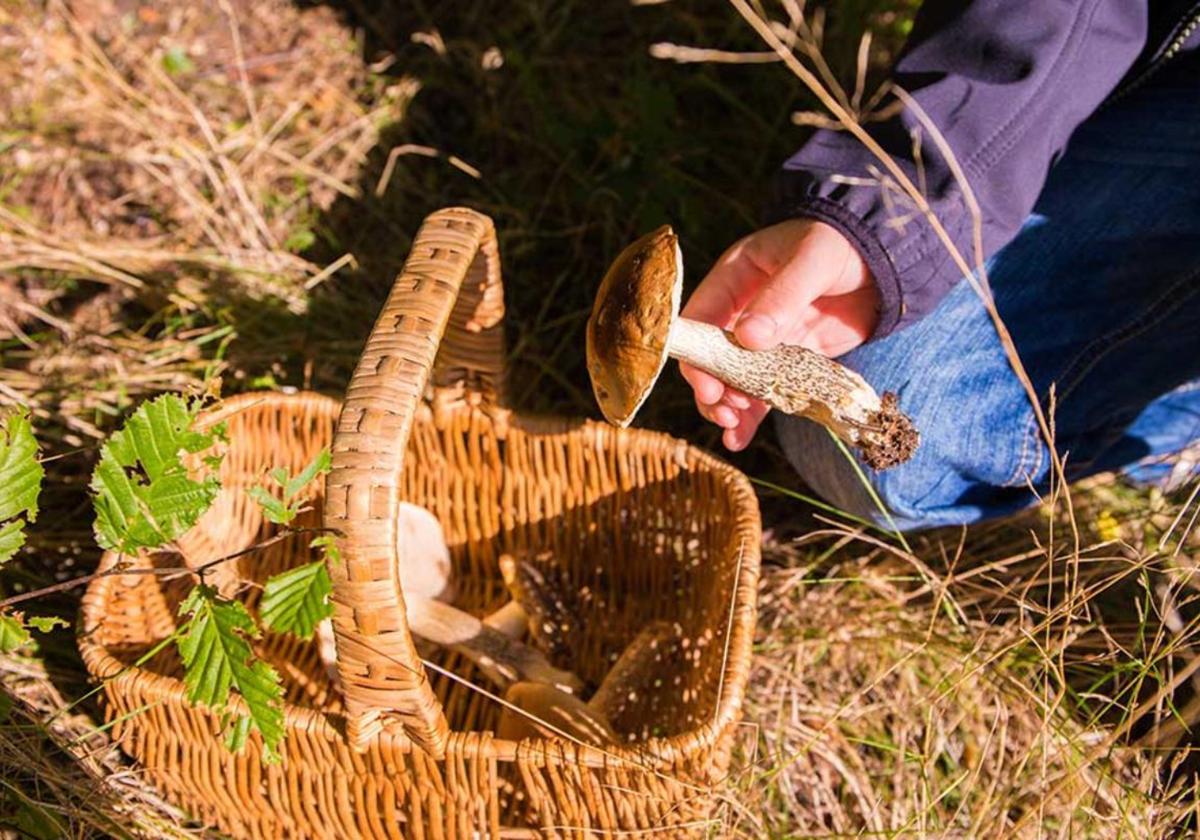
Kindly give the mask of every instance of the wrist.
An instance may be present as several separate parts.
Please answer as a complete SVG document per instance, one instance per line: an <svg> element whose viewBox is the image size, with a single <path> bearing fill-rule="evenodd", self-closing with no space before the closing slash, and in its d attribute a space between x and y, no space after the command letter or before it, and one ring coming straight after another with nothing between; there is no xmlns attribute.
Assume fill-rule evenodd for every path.
<svg viewBox="0 0 1200 840"><path fill-rule="evenodd" d="M877 296L878 316L873 333L868 340L879 339L891 333L900 323L905 307L898 275L887 252L873 230L853 213L838 203L821 197L807 197L803 202L783 209L792 219L807 219L834 229L851 247L845 271L854 272L854 279L862 281L862 288L873 288Z"/></svg>

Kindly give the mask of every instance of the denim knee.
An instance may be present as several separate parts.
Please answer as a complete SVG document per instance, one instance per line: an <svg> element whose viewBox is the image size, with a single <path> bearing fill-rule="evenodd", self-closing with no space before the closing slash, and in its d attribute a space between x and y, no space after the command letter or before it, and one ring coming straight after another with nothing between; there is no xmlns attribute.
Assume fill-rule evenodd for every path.
<svg viewBox="0 0 1200 840"><path fill-rule="evenodd" d="M977 463L964 462L961 452L948 451L932 444L911 461L883 472L874 472L857 459L852 462L823 427L806 419L779 415L775 423L782 448L803 483L826 502L847 513L885 527L909 530L940 526L966 524L1017 511L1037 500L1027 480L1015 480L1005 485L995 481L980 480L979 475L993 470L996 451L981 453ZM1033 468L1038 457L1030 456L1023 459ZM1010 457L1009 461L1017 470L1017 462Z"/></svg>

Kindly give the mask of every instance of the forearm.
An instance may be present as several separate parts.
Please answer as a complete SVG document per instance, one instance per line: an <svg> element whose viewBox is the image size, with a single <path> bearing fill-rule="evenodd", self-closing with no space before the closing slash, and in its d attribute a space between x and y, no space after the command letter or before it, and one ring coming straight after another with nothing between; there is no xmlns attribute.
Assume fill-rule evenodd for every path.
<svg viewBox="0 0 1200 840"><path fill-rule="evenodd" d="M1023 3L1012 0L929 0L919 15L912 37L892 75L893 83L909 92L948 142L981 207L985 254L992 253L1012 239L1033 206L1052 163L1065 147L1073 130L1099 106L1134 62L1146 39L1146 5L1136 0L1044 0ZM818 131L785 165L779 177L771 221L795 217L815 217L839 229L858 248L880 288L882 307L876 337L891 333L933 310L962 274L923 217L903 218L911 209L875 181L871 170L884 171L872 154L847 132ZM907 110L892 119L867 126L872 135L917 184L923 184L929 204L967 259L972 260L972 221L953 173L915 114ZM914 131L921 154L914 154Z"/></svg>

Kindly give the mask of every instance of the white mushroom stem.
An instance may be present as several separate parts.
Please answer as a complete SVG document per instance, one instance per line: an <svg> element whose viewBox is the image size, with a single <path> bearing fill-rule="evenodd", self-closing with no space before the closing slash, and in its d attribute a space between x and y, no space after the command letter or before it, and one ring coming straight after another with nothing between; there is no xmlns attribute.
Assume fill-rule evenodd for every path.
<svg viewBox="0 0 1200 840"><path fill-rule="evenodd" d="M454 650L478 666L487 677L501 689L523 681L543 683L569 693L581 691L582 683L573 673L553 667L543 653L518 639L527 629L528 615L518 602L510 602L482 620L462 610L418 593L404 592L410 630L418 643L431 643ZM321 658L332 683L341 686L335 658L335 643L331 623L325 620L318 627Z"/></svg>
<svg viewBox="0 0 1200 840"><path fill-rule="evenodd" d="M603 712L576 696L565 693L547 685L529 682L520 682L512 685L504 695L505 704L496 728L496 737L502 740L517 741L533 738L561 738L566 736L592 746L605 746L618 742L618 737Z"/></svg>
<svg viewBox="0 0 1200 840"><path fill-rule="evenodd" d="M821 354L802 347L782 345L771 350L753 351L741 347L723 330L713 325L678 317L672 325L667 344L667 355L708 372L723 382L788 414L808 417L830 428L845 442L863 450L869 464L875 452L875 461L890 462L891 449L908 449L894 454L904 461L917 443L909 422L908 433L895 427L895 416L907 420L883 399L861 376Z"/></svg>
<svg viewBox="0 0 1200 840"><path fill-rule="evenodd" d="M527 632L529 621L529 614L522 604L515 600L511 600L482 620L484 625L499 632L512 639L519 639Z"/></svg>
<svg viewBox="0 0 1200 840"><path fill-rule="evenodd" d="M458 652L474 663L498 686L505 688L516 682L529 681L547 684L570 694L582 690L582 683L574 674L553 667L540 651L511 637L468 613L425 596L408 594L406 600L409 626L414 635Z"/></svg>

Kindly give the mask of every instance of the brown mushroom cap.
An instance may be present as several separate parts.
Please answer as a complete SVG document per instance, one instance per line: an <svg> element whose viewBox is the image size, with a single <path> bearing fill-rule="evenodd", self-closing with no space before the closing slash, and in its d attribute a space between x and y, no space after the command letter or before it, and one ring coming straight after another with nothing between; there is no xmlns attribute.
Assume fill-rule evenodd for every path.
<svg viewBox="0 0 1200 840"><path fill-rule="evenodd" d="M614 425L627 426L650 392L667 359L668 338L681 304L683 269L678 240L668 224L631 243L614 261L602 281L587 328L587 361L594 392L605 418Z"/></svg>

